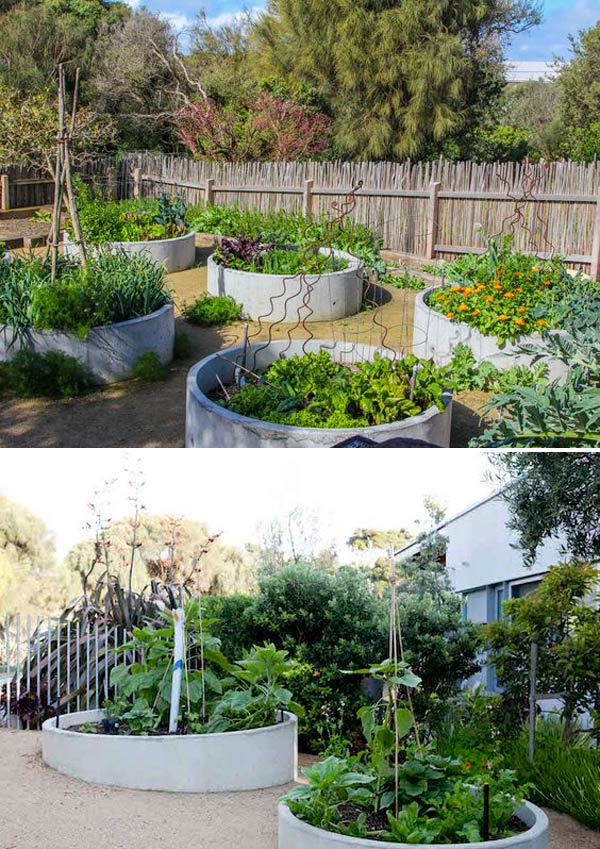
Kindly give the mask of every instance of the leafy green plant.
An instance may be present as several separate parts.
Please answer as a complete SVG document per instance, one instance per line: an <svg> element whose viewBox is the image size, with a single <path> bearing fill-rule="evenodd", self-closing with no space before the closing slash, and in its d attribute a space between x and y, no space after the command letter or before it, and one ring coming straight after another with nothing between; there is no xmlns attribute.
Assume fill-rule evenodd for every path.
<svg viewBox="0 0 600 849"><path fill-rule="evenodd" d="M418 290L422 290L426 288L430 285L427 280L420 276L412 273L405 268L401 273L394 273L386 272L378 281L380 285L389 286L400 289Z"/></svg>
<svg viewBox="0 0 600 849"><path fill-rule="evenodd" d="M189 232L186 203L178 196L171 198L162 192L157 199L141 199L117 201L106 201L98 191L79 180L77 184L77 196L79 217L83 237L86 243L93 245L102 245L113 242L132 241L149 241L177 237ZM72 238L75 233L69 218L66 223L66 230Z"/></svg>
<svg viewBox="0 0 600 849"><path fill-rule="evenodd" d="M321 253L313 249L298 250L277 248L272 244L266 245L255 240L242 238L224 239L214 253L215 262L228 268L257 273L287 275L309 274L313 275L324 274L342 270L349 266L348 260L325 253Z"/></svg>
<svg viewBox="0 0 600 849"><path fill-rule="evenodd" d="M133 376L139 379L147 381L157 381L163 379L167 373L167 369L160 359L159 355L154 351L144 351L138 358L133 367Z"/></svg>
<svg viewBox="0 0 600 849"><path fill-rule="evenodd" d="M395 361L377 354L372 362L360 362L352 370L334 361L327 351L319 351L276 361L267 370L259 383L248 383L227 402L229 408L243 415L270 421L307 427L359 427L396 421L418 414L433 405L443 410L444 404L443 395L447 384L445 371L436 367L433 363L408 356Z"/></svg>
<svg viewBox="0 0 600 849"><path fill-rule="evenodd" d="M182 312L184 317L190 324L205 327L223 325L237 321L242 318L242 305L238 303L230 296L214 296L204 292L199 298L190 305L184 304Z"/></svg>
<svg viewBox="0 0 600 849"><path fill-rule="evenodd" d="M254 209L244 210L234 206L203 206L190 209L189 216L192 227L198 232L229 236L250 236L264 243L304 246L313 245L335 248L360 258L367 268L375 270L381 275L385 274L386 266L380 255L383 240L368 227L352 222L348 217L341 221L333 221L325 216L318 218L308 218L295 213L269 211L264 213Z"/></svg>
<svg viewBox="0 0 600 849"><path fill-rule="evenodd" d="M225 682L226 692L216 703L206 727L207 732L242 730L272 725L277 712L290 711L302 716L302 707L292 700L292 692L281 684L288 677L292 667L285 650L277 650L272 643L263 646L254 646L244 658L236 662L230 670L231 678Z"/></svg>
<svg viewBox="0 0 600 849"><path fill-rule="evenodd" d="M460 390L476 390L498 392L509 391L516 386L533 386L545 380L548 374L548 367L543 363L539 363L531 367L523 366L516 366L506 369L499 369L487 360L478 364L471 350L465 343L459 343L453 348L451 361L448 367L451 375L453 388Z"/></svg>
<svg viewBox="0 0 600 849"><path fill-rule="evenodd" d="M41 354L25 348L17 352L11 360L3 364L0 373L0 386L20 397L37 397L68 398L78 396L91 391L94 386L93 376L88 368L79 360L60 351L51 351Z"/></svg>

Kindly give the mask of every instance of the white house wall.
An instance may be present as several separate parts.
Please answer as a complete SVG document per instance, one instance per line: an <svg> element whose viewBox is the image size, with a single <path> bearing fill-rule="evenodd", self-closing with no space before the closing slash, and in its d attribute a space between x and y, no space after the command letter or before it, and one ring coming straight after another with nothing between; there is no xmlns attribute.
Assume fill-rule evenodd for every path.
<svg viewBox="0 0 600 849"><path fill-rule="evenodd" d="M532 568L526 568L523 564L523 551L512 546L517 542L517 535L507 527L509 512L506 502L499 496L495 496L448 522L439 532L448 539L446 559L448 572L456 591L462 593L476 589L533 577L548 570L550 566L560 561L560 540L551 540L543 544ZM481 612L473 610L477 615L474 621L485 621L485 614L480 618Z"/></svg>

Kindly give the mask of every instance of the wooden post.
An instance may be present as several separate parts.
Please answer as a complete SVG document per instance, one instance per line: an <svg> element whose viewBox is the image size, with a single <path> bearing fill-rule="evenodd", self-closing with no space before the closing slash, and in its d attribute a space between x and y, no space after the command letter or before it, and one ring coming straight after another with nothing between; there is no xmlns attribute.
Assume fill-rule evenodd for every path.
<svg viewBox="0 0 600 849"><path fill-rule="evenodd" d="M141 198L142 194L142 173L141 168L137 167L133 169L133 197L136 199Z"/></svg>
<svg viewBox="0 0 600 849"><path fill-rule="evenodd" d="M107 196L109 200L117 200L117 176L115 167L110 166L107 170Z"/></svg>
<svg viewBox="0 0 600 849"><path fill-rule="evenodd" d="M531 642L530 655L530 682L529 705L529 759L533 762L535 755L536 710L536 680L537 672L538 644L535 639Z"/></svg>
<svg viewBox="0 0 600 849"><path fill-rule="evenodd" d="M425 257L431 259L435 259L435 245L438 240L438 234L439 192L440 182L431 182L428 202L427 215L427 227L426 242Z"/></svg>
<svg viewBox="0 0 600 849"><path fill-rule="evenodd" d="M10 210L10 198L9 193L10 183L8 174L0 174L0 186L1 204L0 208L3 210Z"/></svg>
<svg viewBox="0 0 600 849"><path fill-rule="evenodd" d="M306 179L304 183L302 201L302 215L305 217L310 217L313 213L313 185L314 181L311 179Z"/></svg>
<svg viewBox="0 0 600 849"><path fill-rule="evenodd" d="M591 258L591 264L590 275L592 279L597 281L600 280L600 197L596 204L593 232L593 238Z"/></svg>
<svg viewBox="0 0 600 849"><path fill-rule="evenodd" d="M214 178L207 178L205 182L204 194L205 196L205 204L209 205L214 203Z"/></svg>

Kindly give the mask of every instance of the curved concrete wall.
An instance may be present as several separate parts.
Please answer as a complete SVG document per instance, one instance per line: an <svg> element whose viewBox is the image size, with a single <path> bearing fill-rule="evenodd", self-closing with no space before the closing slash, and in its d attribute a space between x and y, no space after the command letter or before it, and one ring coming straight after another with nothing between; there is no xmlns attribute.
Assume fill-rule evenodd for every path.
<svg viewBox="0 0 600 849"><path fill-rule="evenodd" d="M57 729L55 719L46 720L42 727L42 755L45 763L59 772L91 783L146 790L205 793L258 789L285 784L296 779L297 763L297 718L286 712L284 722L253 730L213 734L151 736L99 735L70 731L69 727L87 722L96 722L103 717L103 711L86 711L62 716Z"/></svg>
<svg viewBox="0 0 600 849"><path fill-rule="evenodd" d="M102 248L114 252L123 251L129 255L144 254L156 264L164 264L166 271L171 272L181 271L189 268L195 263L195 232L169 239L135 242L115 242L105 244ZM64 255L73 258L79 256L79 248L65 231L64 236ZM89 246L88 250L97 250L97 246Z"/></svg>
<svg viewBox="0 0 600 849"><path fill-rule="evenodd" d="M382 442L395 437L421 439L442 447L448 447L450 443L451 415L451 393L444 412L433 406L419 415L396 423L353 429L304 428L265 422L239 415L218 405L206 396L218 386L217 375L226 386L234 380L235 362L241 362L244 347L239 346L211 355L195 365L188 374L186 413L186 447L255 448L303 448L330 447L358 433L377 442ZM331 351L340 362L350 363L372 358L377 348L360 344L314 340L304 343L300 340L278 340L268 344L256 343L248 347L247 363L251 369L265 369L278 358L280 352L286 350L287 355L303 354L303 344L306 352ZM391 352L381 348L381 355L392 357Z"/></svg>
<svg viewBox="0 0 600 849"><path fill-rule="evenodd" d="M315 275L308 275L305 282L298 277L273 274L264 274L230 269L216 263L212 255L208 258L207 287L211 295L230 296L243 306L245 316L253 320L262 319L269 322L282 321L293 323L304 320L313 321L338 319L357 313L360 308L363 285L361 272L362 262L350 254L335 250L334 255L339 259L346 259L349 263L348 267L340 271L324 274L319 278ZM328 255L332 252L324 247L319 253ZM314 286L307 298L308 288ZM308 306L303 304L306 296Z"/></svg>
<svg viewBox="0 0 600 849"><path fill-rule="evenodd" d="M285 804L280 803L278 812L279 826L279 849L408 849L408 844L351 837L321 830L302 821L294 816ZM528 830L518 835L489 842L482 842L454 844L428 844L428 849L484 849L548 849L548 819L544 811L527 802L515 812L523 822L528 826Z"/></svg>
<svg viewBox="0 0 600 849"><path fill-rule="evenodd" d="M25 338L18 338L11 327L0 325L0 361L8 361L22 348L27 348L41 354L51 351L61 351L80 360L90 369L98 384L105 384L129 378L140 355L148 351L155 351L163 364L169 363L173 356L174 334L174 309L172 304L168 304L149 315L114 324L92 328L87 338L83 339L71 333L55 331L30 330Z"/></svg>
<svg viewBox="0 0 600 849"><path fill-rule="evenodd" d="M507 342L504 348L500 348L495 337L483 335L479 330L463 322L452 321L439 312L427 306L427 297L438 287L431 287L418 294L415 300L413 339L413 353L422 358L432 358L437 365L445 365L451 361L454 347L460 343L468 344L477 362L490 362L500 369L506 369L517 365L532 366L532 357L524 354L513 355L519 345L540 342L542 337L538 334L518 337L517 343ZM567 368L562 363L554 362L549 368L550 379L561 379L567 374Z"/></svg>

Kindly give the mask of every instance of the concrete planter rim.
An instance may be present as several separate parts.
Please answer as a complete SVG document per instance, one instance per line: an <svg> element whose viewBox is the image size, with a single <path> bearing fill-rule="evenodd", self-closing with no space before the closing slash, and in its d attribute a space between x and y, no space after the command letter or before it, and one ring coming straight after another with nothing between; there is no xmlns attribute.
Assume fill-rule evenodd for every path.
<svg viewBox="0 0 600 849"><path fill-rule="evenodd" d="M198 402L213 412L220 415L227 421L253 426L260 424L262 430L266 433L272 433L284 436L301 430L314 431L328 435L334 435L340 439L358 434L366 436L384 434L391 431L395 432L402 427L407 427L426 422L438 414L444 414L452 399L452 390L447 390L447 402L442 410L433 405L415 416L384 424L350 428L311 428L294 425L286 425L254 418L237 413L221 406L208 397L199 387L197 381L197 372L213 360L222 359L218 354L226 354L230 349L224 351L208 355L192 367L188 373L187 384L188 390ZM258 347L262 347L264 343L256 343ZM312 343L320 340L311 340ZM249 352L253 349L250 345Z"/></svg>
<svg viewBox="0 0 600 849"><path fill-rule="evenodd" d="M320 280L325 276L330 277L345 275L362 267L362 261L357 257L347 252L332 248L320 247L318 253L330 255L332 252L334 257L348 260L349 265L344 268L333 271L325 271L320 274L308 274L304 275L300 272L294 275L286 274L282 274L264 273L260 271L251 271L240 269L229 268L216 262L214 258L214 252L209 255L207 262L208 265L212 265L223 269L225 273L237 276L244 277L258 276L267 283L275 283L281 281L288 281L300 279L302 277L309 283ZM289 246L282 246L292 251L293 248Z"/></svg>
<svg viewBox="0 0 600 849"><path fill-rule="evenodd" d="M295 816L287 805L280 801L278 808L279 823L284 822L293 823L294 828L304 831L308 839L312 836L316 838L326 835L348 847L367 846L376 849L425 849L475 849L509 849L514 846L518 848L524 839L534 841L547 831L549 822L546 813L540 808L527 801L521 806L531 812L535 818L535 823L525 831L513 836L485 842L445 844L410 844L394 842L372 840L368 838L358 838L327 831L311 825ZM286 849L283 845L279 849Z"/></svg>
<svg viewBox="0 0 600 849"><path fill-rule="evenodd" d="M415 303L434 314L437 320L440 320L453 327L463 327L480 334L483 339L497 340L497 337L487 334L482 333L476 326L463 321L456 321L449 319L442 313L430 306L427 300L428 296L444 284L440 284L429 287L417 293ZM524 336L521 334L517 335L514 344L519 344L527 340L537 341L542 339L541 333L535 331ZM550 332L557 333L561 331L550 329Z"/></svg>
<svg viewBox="0 0 600 849"><path fill-rule="evenodd" d="M251 729L234 731L218 732L206 734L167 734L145 735L113 735L107 734L89 735L84 732L71 730L70 728L56 728L56 717L51 717L43 722L41 731L72 737L92 737L96 740L131 741L142 741L148 744L148 741L183 740L230 738L235 738L237 734L246 736L268 733L283 727L290 727L297 723L296 715L288 711L284 711L284 722L276 722L271 725ZM104 713L103 710L84 711L91 714ZM103 717L95 721L100 721Z"/></svg>
<svg viewBox="0 0 600 849"><path fill-rule="evenodd" d="M191 237L195 239L196 231L192 230L180 236L162 239L135 241L108 241L97 244L84 240L84 244L92 246L96 248L109 247L141 247L150 245L173 244ZM76 241L64 230L63 237L64 241L69 243L75 247Z"/></svg>

